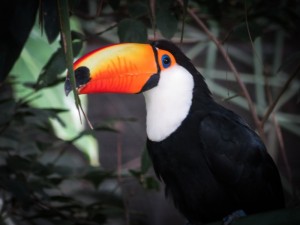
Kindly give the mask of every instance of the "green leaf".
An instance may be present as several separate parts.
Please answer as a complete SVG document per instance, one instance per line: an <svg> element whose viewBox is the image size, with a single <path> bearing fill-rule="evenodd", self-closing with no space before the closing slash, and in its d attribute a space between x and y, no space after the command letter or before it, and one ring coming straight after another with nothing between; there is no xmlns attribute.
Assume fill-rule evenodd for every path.
<svg viewBox="0 0 300 225"><path fill-rule="evenodd" d="M35 124L40 124L42 127L42 124L48 124L50 118L55 119L63 126L65 126L65 124L60 118L58 114L62 113L63 112L67 112L67 110L66 109L52 108L38 109L40 108L26 107L28 108L23 108L19 110L18 111L19 114L21 114L29 116L33 116L35 119L36 120L31 121ZM29 121L27 117L27 121ZM37 117L38 118L40 119L37 120Z"/></svg>
<svg viewBox="0 0 300 225"><path fill-rule="evenodd" d="M129 172L132 176L136 178L140 181L142 175L141 171L135 170L130 169Z"/></svg>
<svg viewBox="0 0 300 225"><path fill-rule="evenodd" d="M130 19L126 18L127 19L123 19L118 25L118 35L121 43L122 42L131 42L146 43L147 41L147 30L145 26L142 22L139 21L134 19Z"/></svg>
<svg viewBox="0 0 300 225"><path fill-rule="evenodd" d="M85 129L85 127L80 120L74 103L74 99L65 97L63 84L61 81L55 86L51 88L45 88L41 90L36 94L32 95L32 89L27 88L22 85L26 82L35 83L44 66L47 64L51 55L61 47L58 41L56 41L50 45L47 40L45 35L41 36L40 33L40 28L37 22L35 28L31 33L23 51L20 57L12 70L11 74L15 74L15 78L13 84L14 94L18 100L26 97L27 100L29 95L31 100L28 104L40 108L48 107L61 108L68 106L69 112L67 113L60 114L60 118L64 121L72 121L66 124L66 127L62 127L60 123L57 123L57 120L50 120L56 135L63 140L69 140L75 136L81 131ZM94 165L99 165L98 156L98 144L96 139L90 135L89 136L85 135L74 143L75 146L88 155L90 162ZM81 32L80 27L77 21L70 17L74 28L75 29ZM80 96L84 110L87 106L87 96ZM72 33L73 44L77 40L81 40L80 35ZM31 122L34 123L34 118L31 118Z"/></svg>
<svg viewBox="0 0 300 225"><path fill-rule="evenodd" d="M142 183L144 188L150 190L157 190L157 192L160 188L159 182L153 177L152 176L148 176L146 177L145 177Z"/></svg>
<svg viewBox="0 0 300 225"><path fill-rule="evenodd" d="M47 63L43 68L38 78L37 83L35 88L38 89L45 87L53 86L53 85L65 80L65 78L61 79L59 76L66 70L65 56L64 52L62 48L59 48L51 57ZM75 53L77 55L80 51L83 45L81 41L79 42L77 41L72 43L74 51L74 55Z"/></svg>
<svg viewBox="0 0 300 225"><path fill-rule="evenodd" d="M152 167L152 162L149 156L148 152L149 151L145 148L142 154L141 161L141 173L145 174L149 169L150 168Z"/></svg>
<svg viewBox="0 0 300 225"><path fill-rule="evenodd" d="M169 39L173 37L177 30L177 26L178 22L177 19L173 13L168 9L160 9L160 7L157 11L156 16L157 26L161 33L165 38Z"/></svg>

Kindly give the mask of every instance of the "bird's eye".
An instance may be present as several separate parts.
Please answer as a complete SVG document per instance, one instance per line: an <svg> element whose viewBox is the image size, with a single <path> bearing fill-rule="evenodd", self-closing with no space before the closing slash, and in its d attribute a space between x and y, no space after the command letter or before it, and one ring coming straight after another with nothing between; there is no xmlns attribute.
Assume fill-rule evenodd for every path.
<svg viewBox="0 0 300 225"><path fill-rule="evenodd" d="M166 68L170 66L171 64L171 58L167 55L163 55L162 58L162 64L164 68Z"/></svg>

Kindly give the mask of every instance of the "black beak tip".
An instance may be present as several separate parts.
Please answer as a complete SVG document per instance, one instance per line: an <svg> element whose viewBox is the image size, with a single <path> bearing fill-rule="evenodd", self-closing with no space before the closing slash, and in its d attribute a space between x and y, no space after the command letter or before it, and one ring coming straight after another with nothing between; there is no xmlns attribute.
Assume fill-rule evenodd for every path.
<svg viewBox="0 0 300 225"><path fill-rule="evenodd" d="M88 68L86 67L79 67L74 71L75 75L76 84L76 88L78 88L86 84L90 81L90 72ZM73 90L72 87L71 81L69 75L67 75L65 82L64 88L66 96Z"/></svg>

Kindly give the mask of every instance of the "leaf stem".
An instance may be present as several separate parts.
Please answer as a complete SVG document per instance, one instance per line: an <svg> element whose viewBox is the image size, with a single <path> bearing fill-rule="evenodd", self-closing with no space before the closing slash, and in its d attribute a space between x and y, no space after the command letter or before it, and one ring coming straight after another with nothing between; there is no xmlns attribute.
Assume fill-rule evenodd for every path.
<svg viewBox="0 0 300 225"><path fill-rule="evenodd" d="M68 0L57 0L58 9L60 20L61 36L63 47L65 54L66 63L68 71L68 75L69 75L74 95L75 102L77 109L79 109L80 101L80 99L76 90L76 81L73 68L73 59L72 42L70 30L69 17L69 11Z"/></svg>
<svg viewBox="0 0 300 225"><path fill-rule="evenodd" d="M60 24L61 32L61 36L63 47L65 54L66 63L68 74L71 84L74 96L76 108L77 108L79 115L81 123L82 122L81 117L81 113L79 112L82 112L89 125L92 130L93 128L82 108L81 102L76 89L76 80L73 68L73 57L72 42L70 26L69 17L69 9L68 0L57 0L58 11Z"/></svg>

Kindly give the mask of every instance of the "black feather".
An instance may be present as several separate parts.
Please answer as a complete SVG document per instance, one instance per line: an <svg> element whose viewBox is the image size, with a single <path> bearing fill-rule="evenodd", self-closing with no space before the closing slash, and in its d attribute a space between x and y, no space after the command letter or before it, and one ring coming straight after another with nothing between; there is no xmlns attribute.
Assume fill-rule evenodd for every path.
<svg viewBox="0 0 300 225"><path fill-rule="evenodd" d="M178 64L185 67L193 76L195 84L191 109L188 115L177 130L164 140L160 142L147 141L147 146L156 174L166 184L166 194L174 200L175 205L184 216L193 224L216 221L237 210L241 209L250 214L277 209L284 207L284 200L279 173L276 166L259 137L246 123L243 119L233 112L216 103L212 98L209 90L202 76L195 68L187 57L172 43L165 41L156 41L151 44L158 48L167 50L173 54Z"/></svg>

